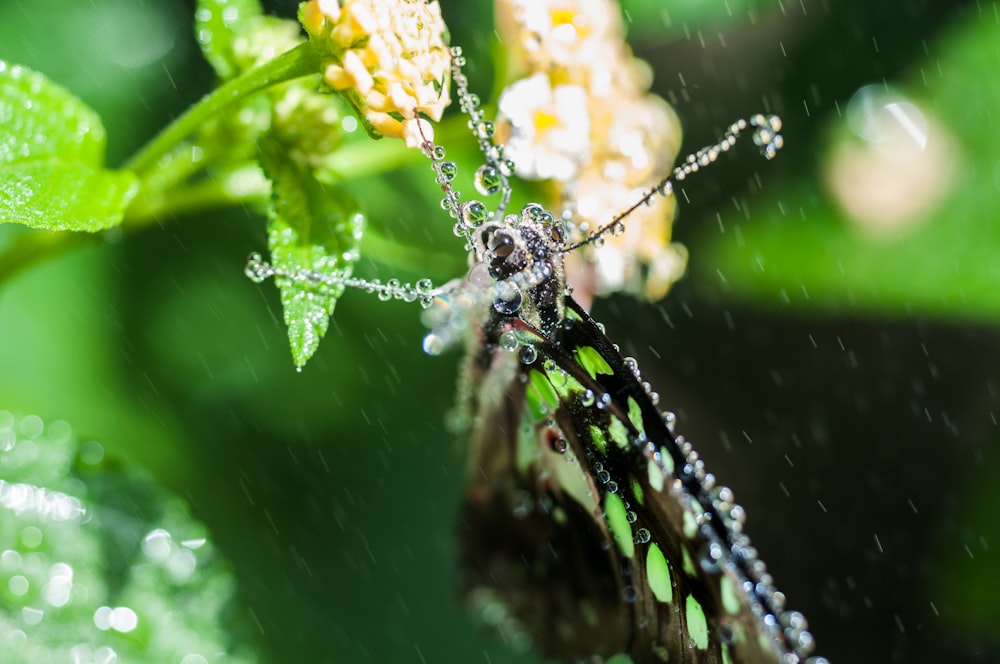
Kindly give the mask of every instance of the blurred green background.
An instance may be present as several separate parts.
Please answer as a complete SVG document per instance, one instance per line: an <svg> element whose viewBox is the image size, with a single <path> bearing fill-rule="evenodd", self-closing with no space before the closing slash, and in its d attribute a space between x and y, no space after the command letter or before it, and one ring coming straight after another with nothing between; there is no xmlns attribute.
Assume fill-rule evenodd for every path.
<svg viewBox="0 0 1000 664"><path fill-rule="evenodd" d="M792 606L808 615L821 652L835 662L994 662L1000 660L999 492L998 417L1000 410L1000 229L1000 26L997 3L917 0L767 2L630 0L625 3L633 49L656 69L654 89L676 106L685 128L685 152L712 141L731 120L763 109L783 115L787 148L771 163L745 149L684 186L676 235L690 248L690 273L661 304L642 304L620 296L598 304L595 313L679 416L680 428L748 509L750 533ZM532 662L474 626L455 602L455 545L465 443L444 431L459 357L430 358L422 353L417 308L349 292L341 301L326 341L301 375L293 370L273 284L255 285L242 276L246 255L266 246L261 216L239 209L171 220L134 236L117 236L35 265L0 286L0 410L62 420L182 498L235 570L241 610L265 662ZM80 96L101 114L109 131L109 163L115 165L213 85L191 34L193 2L153 0L6 0L0 4L0 57L39 70ZM393 183L361 182L357 196L395 239L426 244L422 224L444 223L426 166ZM929 148L918 152L890 142L894 163L850 121L853 95L867 85L893 88L907 118L921 117ZM442 1L454 43L465 46L475 87L491 91L493 35L490 4ZM866 186L916 210L881 224L866 203ZM396 273L361 259L364 275L448 278L454 273ZM296 2L270 2L270 10L290 17ZM22 231L0 226L0 246ZM930 145L948 147L927 160ZM836 175L849 183L834 194Z"/></svg>

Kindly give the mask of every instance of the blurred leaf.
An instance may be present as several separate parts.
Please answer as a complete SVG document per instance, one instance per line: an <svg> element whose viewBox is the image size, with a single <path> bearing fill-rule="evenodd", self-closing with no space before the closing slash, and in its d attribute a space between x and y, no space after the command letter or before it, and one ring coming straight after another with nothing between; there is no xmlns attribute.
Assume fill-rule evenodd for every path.
<svg viewBox="0 0 1000 664"><path fill-rule="evenodd" d="M116 119L109 141L109 164L117 163L149 136L158 127L167 122L187 106L186 98L196 94L205 83L202 69L184 61L193 52L193 39L186 38L191 32L191 10L186 4L156 0L98 0L82 3L63 0L37 0L31 3L0 2L0 58L24 64L72 90L107 120Z"/></svg>
<svg viewBox="0 0 1000 664"><path fill-rule="evenodd" d="M261 139L261 165L272 183L272 205L268 221L268 242L274 266L288 273L316 275L322 277L348 277L358 256L358 245L362 236L364 220L356 204L341 189L320 183L309 169L289 158L288 152L271 134ZM298 367L303 366L313 354L326 331L337 300L344 290L343 286L279 276L276 281L280 291L293 359Z"/></svg>
<svg viewBox="0 0 1000 664"><path fill-rule="evenodd" d="M0 61L0 222L16 222L43 229L98 231L120 223L126 207L139 188L137 180L132 172L103 170L105 132L99 116L81 101L40 74L23 67Z"/></svg>
<svg viewBox="0 0 1000 664"><path fill-rule="evenodd" d="M951 630L960 634L972 634L992 645L1000 643L1000 636L995 627L1000 617L1000 596L995 592L1000 585L1000 561L994 547L994 534L1000 532L1000 519L996 507L1000 502L1000 484L996 480L1000 467L995 457L986 457L981 466L972 470L963 485L963 493L957 498L964 518L959 527L959 538L934 538L940 559L945 561L934 576L933 596L942 598L944 604L954 608L945 617L943 633ZM999 442L995 435L989 439L989 444L994 446Z"/></svg>
<svg viewBox="0 0 1000 664"><path fill-rule="evenodd" d="M195 14L195 32L197 40L206 58L221 79L226 80L239 73L240 67L234 49L234 43L237 38L247 31L254 18L263 15L263 10L258 0L199 0Z"/></svg>
<svg viewBox="0 0 1000 664"><path fill-rule="evenodd" d="M45 422L34 415L19 417L0 409L0 461L5 477L0 483L4 498L0 507L0 638L4 643L4 663L25 664L72 661L217 661L221 654L230 662L256 661L245 645L231 652L231 632L238 628L230 608L235 585L227 565L207 539L207 528L192 519L183 502L159 489L141 474L122 470L107 459L103 447L94 440L80 445L66 421Z"/></svg>
<svg viewBox="0 0 1000 664"><path fill-rule="evenodd" d="M626 27L630 38L635 39L652 38L663 39L665 31L683 33L689 28L704 28L744 22L753 17L777 8L775 3L765 0L676 0L666 3L661 0L621 0L622 10L627 20Z"/></svg>
<svg viewBox="0 0 1000 664"><path fill-rule="evenodd" d="M829 199L816 198L817 181L805 181L797 190L781 192L779 201L753 203L745 218L725 219L725 232L714 237L701 247L701 259L691 261L704 279L718 281L720 274L728 290L769 304L827 308L860 308L875 312L900 314L920 311L937 315L1000 318L1000 291L996 286L1000 271L1000 229L990 211L1000 208L1000 192L995 183L996 154L1000 143L996 132L987 130L1000 103L1000 84L995 74L1000 61L1000 27L992 16L983 15L945 37L918 71L934 80L911 85L909 94L921 107L931 110L958 141L962 168L938 163L941 176L954 176L956 182L945 199L905 228L879 234L865 233ZM906 172L883 172L885 178L908 178ZM795 135L787 135L786 142L794 145Z"/></svg>

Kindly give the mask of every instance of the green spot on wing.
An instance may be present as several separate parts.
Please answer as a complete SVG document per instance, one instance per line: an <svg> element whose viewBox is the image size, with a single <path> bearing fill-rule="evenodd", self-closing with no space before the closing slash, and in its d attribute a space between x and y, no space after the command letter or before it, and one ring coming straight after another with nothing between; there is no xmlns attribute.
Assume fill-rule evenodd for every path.
<svg viewBox="0 0 1000 664"><path fill-rule="evenodd" d="M607 451L607 441L602 430L595 425L589 425L589 431L592 442L594 445L602 455L606 455Z"/></svg>
<svg viewBox="0 0 1000 664"><path fill-rule="evenodd" d="M632 536L631 528L626 515L626 509L620 497L614 493L608 493L605 498L605 513L608 525L614 539L623 555L627 558L631 558L634 553L634 542Z"/></svg>
<svg viewBox="0 0 1000 664"><path fill-rule="evenodd" d="M596 349L590 346L580 346L575 351L575 355L580 365L588 372L590 376L596 380L598 374L605 374L609 375L613 373L612 369Z"/></svg>
<svg viewBox="0 0 1000 664"><path fill-rule="evenodd" d="M688 633L697 648L701 650L707 650L709 639L707 620L703 609L701 605L694 597L689 595L686 600L686 609L685 613Z"/></svg>
<svg viewBox="0 0 1000 664"><path fill-rule="evenodd" d="M683 531L685 536L690 539L695 537L697 534L697 523L693 515L689 512L685 510L683 514Z"/></svg>
<svg viewBox="0 0 1000 664"><path fill-rule="evenodd" d="M561 399L568 400L575 394L583 393L584 387L574 378L557 366L554 365L549 368L545 368L545 372L553 388Z"/></svg>
<svg viewBox="0 0 1000 664"><path fill-rule="evenodd" d="M540 394L534 383L530 383L526 391L525 401L530 417L536 422L544 420L549 412L545 405L543 397Z"/></svg>
<svg viewBox="0 0 1000 664"><path fill-rule="evenodd" d="M652 592L658 601L668 603L673 601L673 590L670 572L669 564L658 545L654 543L647 548L646 567L647 581Z"/></svg>
<svg viewBox="0 0 1000 664"><path fill-rule="evenodd" d="M629 444L629 433L627 429L620 419L612 415L608 427L608 432L611 438L617 445L623 449L627 449Z"/></svg>
<svg viewBox="0 0 1000 664"><path fill-rule="evenodd" d="M631 487L634 499L641 505L644 505L644 495L642 487L638 481L638 480L633 477L631 480Z"/></svg>
<svg viewBox="0 0 1000 664"><path fill-rule="evenodd" d="M626 653L619 653L605 660L605 664L634 664L634 660Z"/></svg>
<svg viewBox="0 0 1000 664"><path fill-rule="evenodd" d="M639 405L633 397L628 397L628 416L633 425L638 432L643 433L644 429L641 409Z"/></svg>
<svg viewBox="0 0 1000 664"><path fill-rule="evenodd" d="M731 578L727 576L723 576L720 581L720 592L722 605L725 611L732 615L737 615L740 611L740 603L735 586Z"/></svg>
<svg viewBox="0 0 1000 664"><path fill-rule="evenodd" d="M682 547L682 565L683 569L687 575L693 578L697 578L697 572L693 560L685 547Z"/></svg>
<svg viewBox="0 0 1000 664"><path fill-rule="evenodd" d="M663 490L665 477L663 471L655 461L650 460L647 465L648 471L648 480L653 490L658 492Z"/></svg>
<svg viewBox="0 0 1000 664"><path fill-rule="evenodd" d="M558 396L555 389L546 376L537 370L532 370L529 375L531 385L537 390L538 394L550 410L555 410L559 404Z"/></svg>

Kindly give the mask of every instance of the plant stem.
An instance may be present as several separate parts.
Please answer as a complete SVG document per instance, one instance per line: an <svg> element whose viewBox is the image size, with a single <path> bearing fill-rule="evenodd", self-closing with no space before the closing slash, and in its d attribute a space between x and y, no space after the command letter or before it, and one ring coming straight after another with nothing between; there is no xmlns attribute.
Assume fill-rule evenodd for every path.
<svg viewBox="0 0 1000 664"><path fill-rule="evenodd" d="M211 93L189 109L146 145L125 164L124 168L137 172L142 179L158 161L194 132L204 123L228 106L270 86L312 74L321 73L321 60L314 45L310 42L305 42L270 61L228 82Z"/></svg>
<svg viewBox="0 0 1000 664"><path fill-rule="evenodd" d="M0 251L0 284L44 257L52 256L66 251L71 248L83 245L91 239L101 236L83 232L54 232L33 229L25 232L19 232L12 242Z"/></svg>
<svg viewBox="0 0 1000 664"><path fill-rule="evenodd" d="M138 229L165 218L181 216L214 208L220 208L251 203L264 204L270 192L270 184L256 165L247 165L233 170L217 173L203 181L163 192L159 196L131 206L122 228L127 231Z"/></svg>

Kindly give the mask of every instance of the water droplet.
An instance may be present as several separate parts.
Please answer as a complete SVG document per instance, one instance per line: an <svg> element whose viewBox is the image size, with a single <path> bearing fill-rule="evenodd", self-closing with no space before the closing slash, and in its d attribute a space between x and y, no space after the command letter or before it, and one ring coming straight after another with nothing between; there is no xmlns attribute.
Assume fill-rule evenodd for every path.
<svg viewBox="0 0 1000 664"><path fill-rule="evenodd" d="M482 262L473 266L469 271L467 277L467 281L472 285L480 288L484 288L488 286L492 283L493 279L490 275L489 271L489 267L486 263Z"/></svg>
<svg viewBox="0 0 1000 664"><path fill-rule="evenodd" d="M19 430L22 437L29 439L36 439L43 433L44 427L44 423L42 419L35 415L29 415L22 418L19 426Z"/></svg>
<svg viewBox="0 0 1000 664"><path fill-rule="evenodd" d="M581 395L580 399L583 406L588 407L592 406L595 401L595 395L593 391L587 388Z"/></svg>
<svg viewBox="0 0 1000 664"><path fill-rule="evenodd" d="M703 546L700 552L699 559L699 564L704 571L711 574L717 574L720 570L720 564L723 557L723 553L722 546L717 542L713 542Z"/></svg>
<svg viewBox="0 0 1000 664"><path fill-rule="evenodd" d="M12 575L8 581L8 588L11 594L17 597L25 595L30 590L30 583L26 576L20 575Z"/></svg>
<svg viewBox="0 0 1000 664"><path fill-rule="evenodd" d="M136 627L138 623L138 616L131 608L125 607L118 607L111 610L109 618L109 626L116 631L126 633L133 631Z"/></svg>
<svg viewBox="0 0 1000 664"><path fill-rule="evenodd" d="M438 356L445 350L446 345L443 339L436 334L430 333L425 336L422 343L422 348L425 353L431 356Z"/></svg>
<svg viewBox="0 0 1000 664"><path fill-rule="evenodd" d="M440 177L438 181L442 183L451 181L456 177L458 170L457 165L453 162L443 162L438 165L437 171L438 171Z"/></svg>
<svg viewBox="0 0 1000 664"><path fill-rule="evenodd" d="M487 221L489 217L489 211L485 204L477 200L471 200L461 205L461 215L464 225L468 228L477 228Z"/></svg>
<svg viewBox="0 0 1000 664"><path fill-rule="evenodd" d="M507 284L506 287L499 288L499 292L493 303L494 309L499 313L506 315L512 315L517 313L521 307L523 299L520 289L512 284Z"/></svg>
<svg viewBox="0 0 1000 664"><path fill-rule="evenodd" d="M498 169L488 164L484 164L477 169L474 179L474 184L478 192L483 195L494 195L499 192L503 184L503 177Z"/></svg>
<svg viewBox="0 0 1000 664"><path fill-rule="evenodd" d="M512 512L515 518L523 518L529 515L534 508L534 501L531 495L525 491L515 491L511 498L513 506Z"/></svg>
<svg viewBox="0 0 1000 664"><path fill-rule="evenodd" d="M510 352L517 350L520 345L520 343L515 332L511 330L509 330L500 335L499 342L500 347L504 350Z"/></svg>
<svg viewBox="0 0 1000 664"><path fill-rule="evenodd" d="M254 252L248 258L245 270L246 276L256 283L260 283L273 275L273 269L268 264L264 262L260 253Z"/></svg>
<svg viewBox="0 0 1000 664"><path fill-rule="evenodd" d="M643 544L649 542L651 538L651 535L648 529L644 528L639 528L636 532L634 539L635 543L639 544Z"/></svg>
<svg viewBox="0 0 1000 664"><path fill-rule="evenodd" d="M519 353L520 360L523 364L528 365L533 364L536 360L538 356L537 348L530 344L526 344L521 347Z"/></svg>
<svg viewBox="0 0 1000 664"><path fill-rule="evenodd" d="M670 411L664 411L662 414L663 420L668 430L673 434L676 424L676 414Z"/></svg>
<svg viewBox="0 0 1000 664"><path fill-rule="evenodd" d="M553 441L552 446L554 451L561 454L566 452L569 446L567 440L561 437L558 437Z"/></svg>

